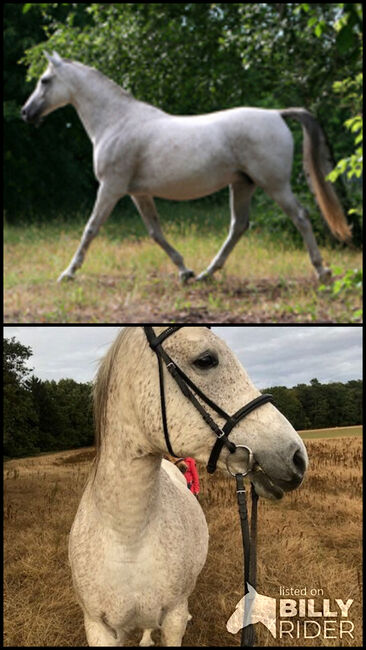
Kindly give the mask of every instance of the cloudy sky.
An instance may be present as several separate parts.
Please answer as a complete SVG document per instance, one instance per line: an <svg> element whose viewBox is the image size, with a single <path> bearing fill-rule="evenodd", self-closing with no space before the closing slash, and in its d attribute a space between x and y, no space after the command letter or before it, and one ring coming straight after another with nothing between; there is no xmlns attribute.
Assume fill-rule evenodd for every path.
<svg viewBox="0 0 366 650"><path fill-rule="evenodd" d="M213 331L223 338L235 353L259 389L276 385L293 386L299 383L307 383L315 376L320 382L345 381L362 378L362 326L343 327L339 326L238 326L236 327L214 327ZM34 374L41 379L51 379L72 378L77 381L83 382L91 380L95 373L98 362L120 329L119 327L91 326L74 327L70 326L10 326L4 328L6 338L14 337L24 345L30 346L33 352L28 365L34 368Z"/></svg>

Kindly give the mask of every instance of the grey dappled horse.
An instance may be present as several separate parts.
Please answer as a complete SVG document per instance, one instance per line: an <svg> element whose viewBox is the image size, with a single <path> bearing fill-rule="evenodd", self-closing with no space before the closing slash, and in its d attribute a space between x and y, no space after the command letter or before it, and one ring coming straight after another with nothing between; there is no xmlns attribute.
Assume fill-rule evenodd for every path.
<svg viewBox="0 0 366 650"><path fill-rule="evenodd" d="M161 646L180 646L189 619L188 600L206 560L208 545L207 523L200 504L187 487L185 479L174 465L161 459L167 450L161 407L162 396L157 361L142 327L126 327L118 335L100 365L95 383L94 396L97 453L96 460L84 490L69 537L69 556L77 600L82 607L88 644L92 646L123 646L134 628L144 632L140 646L153 645L151 630L161 630ZM308 464L307 452L301 439L288 421L273 404L267 403L237 423L229 437L237 445L249 445L256 461L248 475L260 497L277 500L300 485ZM227 345L206 327L183 327L163 343L164 349L181 371L212 401L231 414L260 395L247 373ZM206 465L217 437L199 411L177 386L173 377L163 363L164 397L169 443L178 457L192 456ZM247 464L239 450L231 455L231 467L234 472L243 472ZM229 449L223 447L217 465L229 476L226 465ZM160 337L167 328L157 327L154 334ZM218 416L218 425L223 426L224 420Z"/></svg>
<svg viewBox="0 0 366 650"><path fill-rule="evenodd" d="M52 111L67 104L74 106L93 144L95 175L100 183L95 204L76 253L58 280L73 278L76 270L81 267L88 247L120 198L127 194L131 196L152 238L162 247L179 269L180 278L184 281L195 274L185 266L182 256L164 239L153 197L177 200L196 199L230 186L231 223L227 239L208 267L198 278L207 277L221 267L248 226L250 201L257 186L262 188L290 217L302 235L318 277L322 282L330 278L330 270L324 266L307 213L292 193L290 182L293 156L293 138L283 118L294 118L302 124L304 132L304 165L309 182L324 216L333 234L342 240L350 238L350 230L332 185L324 179L330 169L329 154L321 127L313 116L303 108L269 109L243 107L197 116L176 116L136 99L98 71L81 63L62 58L54 51L52 56L45 52L49 65L22 110L24 121L36 122Z"/></svg>

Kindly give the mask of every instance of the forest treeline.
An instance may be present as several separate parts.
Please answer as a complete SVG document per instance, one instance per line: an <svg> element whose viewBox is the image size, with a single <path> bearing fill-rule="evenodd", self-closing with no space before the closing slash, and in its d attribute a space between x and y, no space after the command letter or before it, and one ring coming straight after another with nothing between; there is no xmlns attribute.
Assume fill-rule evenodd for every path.
<svg viewBox="0 0 366 650"><path fill-rule="evenodd" d="M32 354L31 348L22 345L14 338L4 340L3 368L4 380L4 457L18 457L36 454L41 452L56 451L93 445L92 383L78 383L70 378L57 381L39 380L26 365ZM353 380L346 383L336 382L322 384L315 378L308 384L300 384L291 388L276 386L264 390L273 394L275 404L290 421L297 430L326 427L358 425L362 423L362 380Z"/></svg>
<svg viewBox="0 0 366 650"><path fill-rule="evenodd" d="M4 339L3 358L4 398L4 456L9 457L19 457L49 451L56 451L93 445L93 424L91 384L77 382L71 379L62 379L58 381L44 381L34 376L26 364L32 353L31 348L21 345L15 338Z"/></svg>
<svg viewBox="0 0 366 650"><path fill-rule="evenodd" d="M362 3L15 3L4 3L4 120L6 174L4 184L6 218L13 223L55 218L66 215L71 219L90 208L96 184L92 168L91 145L73 107L64 108L46 119L41 129L35 129L23 123L20 117L20 108L33 89L37 78L47 65L42 50L57 50L61 55L95 67L140 99L175 114L200 114L244 105L271 108L302 106L313 112L324 127L336 161L340 161L338 191L345 209L353 209L348 218L353 224L353 242L360 242L359 215L361 207L362 57ZM302 133L299 125L291 124L297 146L293 178L295 192L309 205L316 232L325 230L319 212L310 196L302 169L301 153ZM295 228L283 214L273 215L271 210L268 226L274 230L284 230L291 237L295 237Z"/></svg>

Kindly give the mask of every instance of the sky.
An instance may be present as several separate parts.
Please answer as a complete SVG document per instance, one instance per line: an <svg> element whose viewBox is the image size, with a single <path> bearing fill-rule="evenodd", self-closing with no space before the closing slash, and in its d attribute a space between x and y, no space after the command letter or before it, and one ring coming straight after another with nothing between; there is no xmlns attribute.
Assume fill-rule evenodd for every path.
<svg viewBox="0 0 366 650"><path fill-rule="evenodd" d="M231 326L229 327L212 327L213 331L223 338L239 359L254 383L260 389L281 385L290 387L300 383L309 383L311 379L316 378L323 383L335 381L344 382L362 377L362 326ZM95 326L4 326L4 337L9 338L14 337L22 344L31 347L33 354L28 365L34 369L32 373L41 379L58 380L62 378L71 378L79 382L86 382L92 380L97 369L98 362L105 353L119 331L121 327Z"/></svg>

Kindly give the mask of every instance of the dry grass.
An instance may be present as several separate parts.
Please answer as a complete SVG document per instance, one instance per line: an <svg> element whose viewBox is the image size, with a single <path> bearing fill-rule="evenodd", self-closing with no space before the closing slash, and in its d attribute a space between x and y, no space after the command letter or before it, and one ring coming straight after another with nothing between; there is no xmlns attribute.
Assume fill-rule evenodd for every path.
<svg viewBox="0 0 366 650"><path fill-rule="evenodd" d="M83 266L74 282L58 285L55 280L69 262L79 242L81 228L44 225L40 227L32 226L27 229L7 227L5 231L5 268L4 317L6 322L71 322L272 322L360 322L359 311L362 302L359 290L350 288L335 297L328 291L320 291L306 251L295 247L284 238L275 241L263 233L251 232L242 238L230 256L223 270L207 283L190 283L186 286L180 285L175 267L163 251L147 237L135 239L117 239L103 230L94 242ZM168 238L183 255L187 265L197 273L203 270L220 247L226 235L223 231L202 232L194 227L183 234L173 226L164 228ZM347 269L361 268L361 253L351 249L322 250L326 263L337 266L341 271L340 278Z"/></svg>
<svg viewBox="0 0 366 650"><path fill-rule="evenodd" d="M92 448L6 462L5 470L5 646L86 646L81 610L74 599L67 559L67 538L93 455ZM278 598L280 586L291 587L323 588L325 598L355 599L349 614L355 625L355 638L320 640L323 645L362 647L361 628L362 603L361 582L361 541L362 485L361 438L354 437L307 442L311 464L305 486L276 503L259 500L258 564L258 592ZM188 626L184 641L185 646L223 646L238 645L240 636L232 637L226 630L226 622L242 595L242 559L241 542L233 481L221 475L209 476L200 468L202 480L201 503L208 521L210 532L209 556L190 601L193 620ZM319 640L275 640L262 625L256 625L258 646L298 645L318 646ZM139 642L136 634L128 645Z"/></svg>

